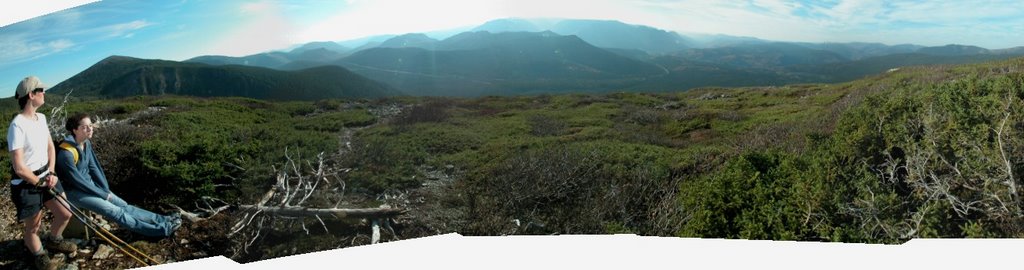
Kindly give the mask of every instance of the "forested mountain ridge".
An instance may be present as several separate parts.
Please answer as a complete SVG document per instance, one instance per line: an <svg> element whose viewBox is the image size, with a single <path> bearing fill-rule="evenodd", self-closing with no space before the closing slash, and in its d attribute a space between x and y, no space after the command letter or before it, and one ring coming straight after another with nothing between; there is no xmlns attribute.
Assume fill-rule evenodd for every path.
<svg viewBox="0 0 1024 270"><path fill-rule="evenodd" d="M198 63L140 59L120 56L113 56L100 61L84 71L53 87L53 93L60 94L74 91L74 95L81 97L124 97L140 95L154 95L233 96L279 100L313 100L329 98L371 98L397 95L401 93L388 86L361 76L338 66L322 66L296 71L282 71L250 66L226 65L214 66Z"/></svg>
<svg viewBox="0 0 1024 270"><path fill-rule="evenodd" d="M1013 48L992 50L968 45L923 46L911 44L891 45L859 42L835 43L782 42L724 35L684 34L616 21L567 19L523 19L507 18L487 22L472 30L437 39L421 32L341 42L359 47L349 49L333 42L311 42L288 52L270 52L240 57L204 56L187 60L215 65L231 64L259 66L284 70L296 70L325 65L343 66L359 74L386 83L412 96L466 96L577 93L601 93L620 90L647 92L679 91L702 87L730 87L845 82L904 66L938 64L961 64L1003 59L1024 55L1024 50ZM634 75L624 74L634 70Z"/></svg>

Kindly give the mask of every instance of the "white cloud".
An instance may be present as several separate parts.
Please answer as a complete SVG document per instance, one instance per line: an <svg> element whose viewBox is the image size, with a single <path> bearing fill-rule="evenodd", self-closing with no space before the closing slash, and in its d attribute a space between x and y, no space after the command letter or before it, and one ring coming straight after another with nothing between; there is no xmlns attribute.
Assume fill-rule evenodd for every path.
<svg viewBox="0 0 1024 270"><path fill-rule="evenodd" d="M106 37L128 37L134 34L132 31L138 30L153 25L145 20L137 20L131 22L111 25L96 30L102 32L107 32Z"/></svg>
<svg viewBox="0 0 1024 270"><path fill-rule="evenodd" d="M96 2L93 0L52 0L48 1L34 1L30 4L21 3L16 5L9 3L5 4L4 8L0 10L0 26L4 26L24 20L30 19L34 17L44 15L51 12L55 12L81 5L87 4L91 2Z"/></svg>
<svg viewBox="0 0 1024 270"><path fill-rule="evenodd" d="M67 39L61 39L57 40L51 41L47 44L50 49L55 51L55 52L63 50L70 47L74 46L74 43Z"/></svg>
<svg viewBox="0 0 1024 270"><path fill-rule="evenodd" d="M495 1L440 0L430 1L413 1L391 0L363 1L349 0L347 6L336 15L330 17L303 30L296 35L296 39L305 41L316 40L341 40L383 34L402 34L414 32L420 32L466 26L485 22L486 20L500 16L499 7Z"/></svg>
<svg viewBox="0 0 1024 270"><path fill-rule="evenodd" d="M295 30L290 21L283 16L280 8L273 2L266 1L262 2L242 4L238 9L245 19L239 22L235 27L211 42L206 52L210 54L233 56L241 56L264 52L289 46L296 42L294 35Z"/></svg>
<svg viewBox="0 0 1024 270"><path fill-rule="evenodd" d="M980 20L1004 18L1020 18L1024 11L1024 2L1018 1L993 1L949 2L940 1L936 2L904 2L894 3L890 19L913 22L931 23L945 25L955 25L976 23Z"/></svg>
<svg viewBox="0 0 1024 270"><path fill-rule="evenodd" d="M5 66L20 63L31 60L36 59L63 51L76 45L75 43L67 39L60 39L43 42L41 41L34 41L26 39L23 35L7 35L0 38L0 63Z"/></svg>
<svg viewBox="0 0 1024 270"><path fill-rule="evenodd" d="M786 16L790 16L796 9L800 7L800 4L791 1L783 0L753 0L751 4L758 7L763 8L775 15Z"/></svg>
<svg viewBox="0 0 1024 270"><path fill-rule="evenodd" d="M263 1L265 2L246 3L241 6L240 9L242 13L253 13L257 14L270 12L274 12L276 7L274 3Z"/></svg>

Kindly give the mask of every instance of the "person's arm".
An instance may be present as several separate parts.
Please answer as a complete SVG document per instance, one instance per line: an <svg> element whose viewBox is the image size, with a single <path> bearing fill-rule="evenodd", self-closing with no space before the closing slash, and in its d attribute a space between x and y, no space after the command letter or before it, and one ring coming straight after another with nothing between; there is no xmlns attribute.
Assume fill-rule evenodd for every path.
<svg viewBox="0 0 1024 270"><path fill-rule="evenodd" d="M32 170L28 168L24 161L24 152L23 148L19 148L11 151L11 158L13 163L14 171L17 177L25 181L34 186L37 185L40 179L35 175L34 175Z"/></svg>
<svg viewBox="0 0 1024 270"><path fill-rule="evenodd" d="M82 191L90 196L94 196L106 199L109 199L110 193L98 187L91 181L87 180L83 172L78 169L74 162L72 153L66 151L62 151L57 154L56 171L60 178L65 179L65 187Z"/></svg>
<svg viewBox="0 0 1024 270"><path fill-rule="evenodd" d="M12 123L9 127L7 137L8 145L11 156L13 171L15 177L27 182L32 185L37 185L39 181L38 177L33 174L33 170L27 167L27 165L24 161L25 156L24 149L26 141L26 135L21 128L12 122Z"/></svg>
<svg viewBox="0 0 1024 270"><path fill-rule="evenodd" d="M47 170L51 173L46 176L48 180L48 185L50 189L57 185L58 177L55 173L55 155L56 149L52 140L46 139L47 143L48 165ZM47 134L48 139L50 134Z"/></svg>
<svg viewBox="0 0 1024 270"><path fill-rule="evenodd" d="M109 184L98 158L93 144L89 143L86 147L88 147L88 154L91 161L89 165L89 172L93 179L98 181L102 188L106 190L107 192L112 193L112 191L110 191Z"/></svg>

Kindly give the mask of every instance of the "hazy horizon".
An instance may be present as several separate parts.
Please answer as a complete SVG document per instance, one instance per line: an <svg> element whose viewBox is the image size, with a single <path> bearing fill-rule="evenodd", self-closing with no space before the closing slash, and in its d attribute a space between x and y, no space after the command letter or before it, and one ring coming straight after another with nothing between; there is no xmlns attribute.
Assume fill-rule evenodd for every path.
<svg viewBox="0 0 1024 270"><path fill-rule="evenodd" d="M202 55L241 56L287 48L313 41L343 41L378 35L396 35L475 27L488 21L506 18L547 18L613 20L685 34L718 34L791 42L858 42L936 46L951 44L973 45L991 49L1000 49L1024 45L1024 37L1016 34L1024 31L1024 1L961 1L937 3L926 1L862 1L846 0L828 1L756 0L741 2L648 0L638 1L599 0L595 1L463 1L459 0L425 1L384 0L372 1L355 0L332 2L278 1L161 1L157 2L105 0L13 23L0 28L0 96L12 96L15 85L23 76L36 75L52 86L110 55L180 61Z"/></svg>

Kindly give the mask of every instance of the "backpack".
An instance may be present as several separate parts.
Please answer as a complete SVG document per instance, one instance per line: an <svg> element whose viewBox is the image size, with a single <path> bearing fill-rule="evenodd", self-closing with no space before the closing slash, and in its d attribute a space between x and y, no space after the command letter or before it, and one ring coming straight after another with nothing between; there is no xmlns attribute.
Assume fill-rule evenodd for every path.
<svg viewBox="0 0 1024 270"><path fill-rule="evenodd" d="M76 147L67 142L61 142L60 146L59 147L70 152L73 157L74 163L77 167L77 165L80 159L79 153Z"/></svg>

